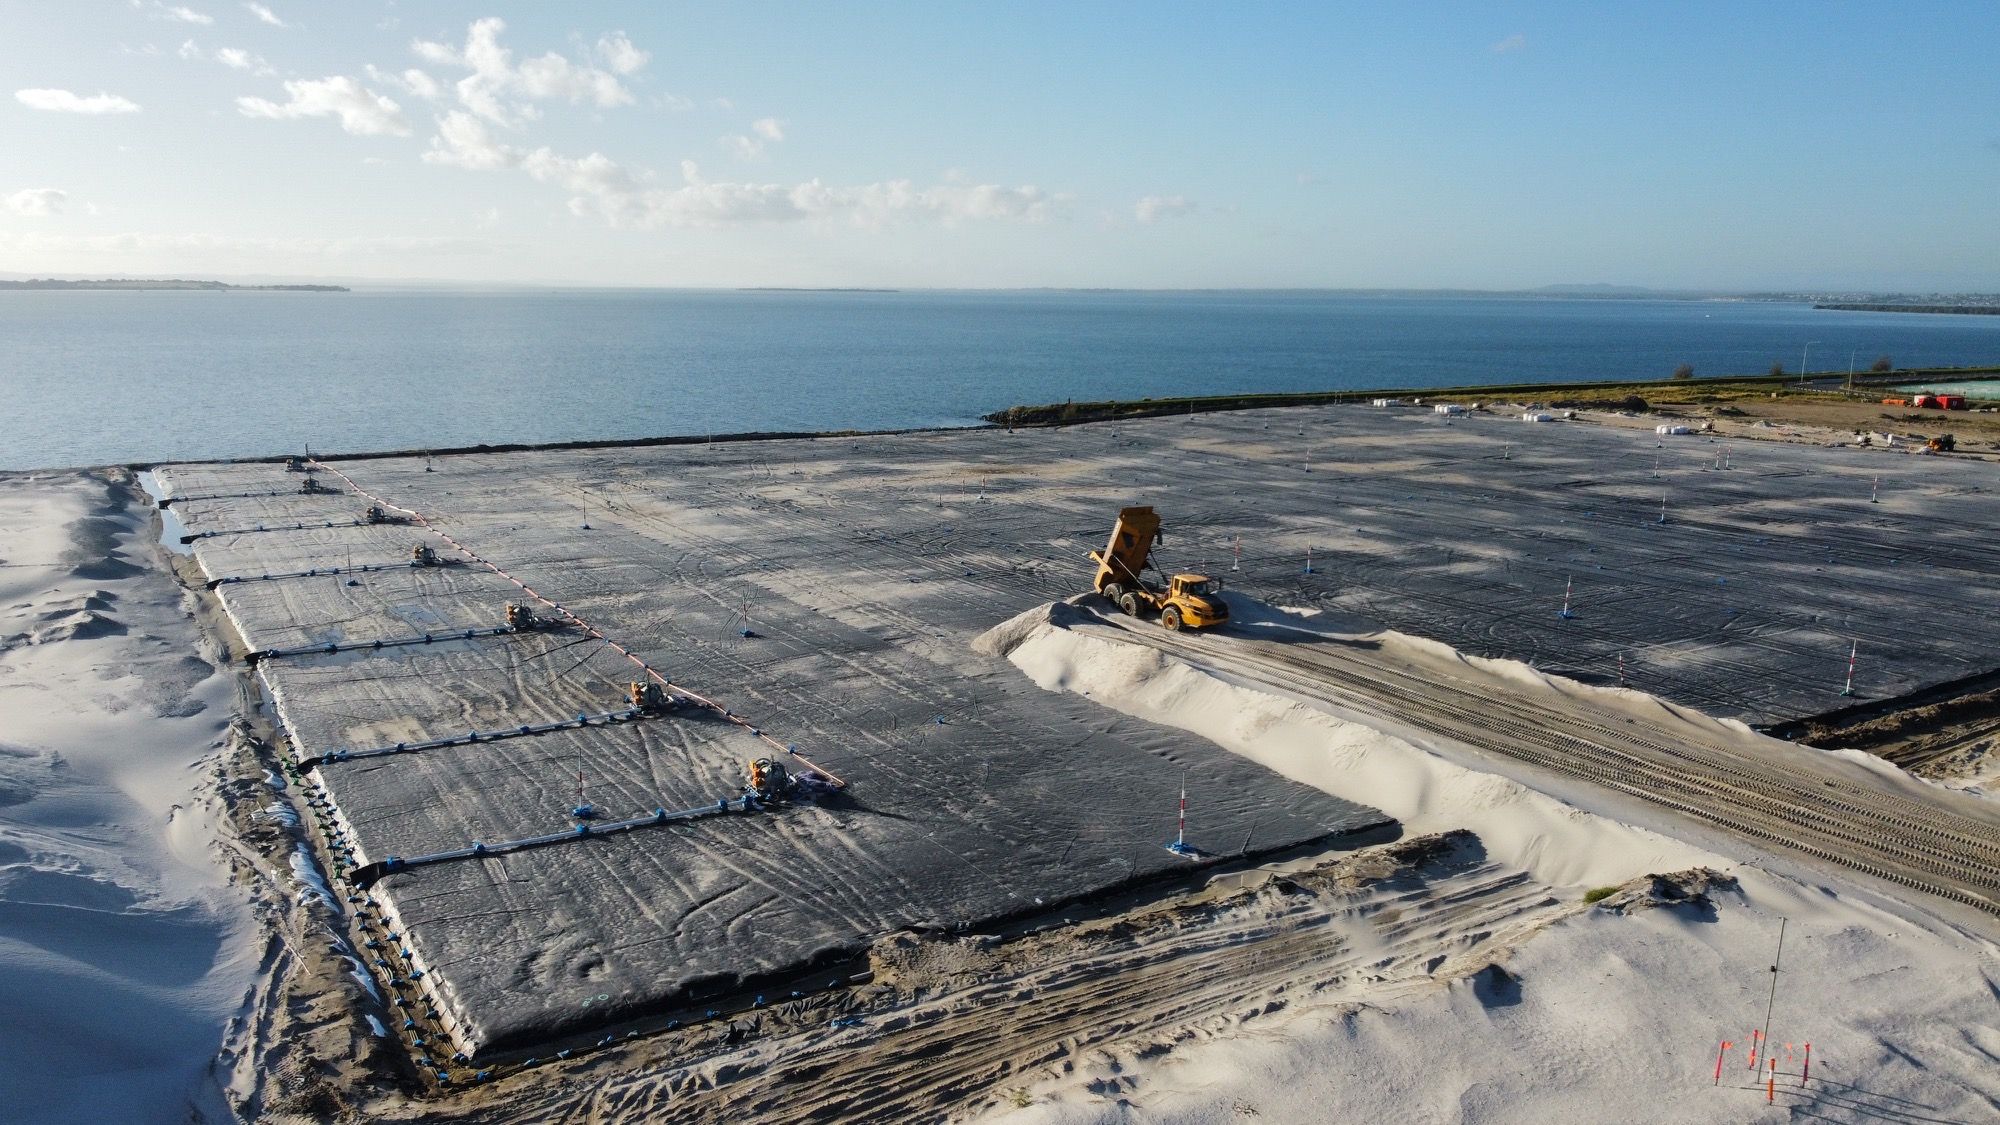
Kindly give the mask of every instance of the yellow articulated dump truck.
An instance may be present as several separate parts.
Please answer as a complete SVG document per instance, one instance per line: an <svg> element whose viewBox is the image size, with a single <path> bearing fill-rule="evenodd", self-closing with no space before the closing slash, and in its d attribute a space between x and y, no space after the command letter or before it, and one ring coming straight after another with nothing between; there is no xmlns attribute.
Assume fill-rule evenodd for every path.
<svg viewBox="0 0 2000 1125"><path fill-rule="evenodd" d="M1150 505L1122 508L1104 552L1090 551L1089 558L1098 564L1094 589L1126 613L1136 617L1157 613L1164 628L1170 630L1210 628L1228 621L1228 607L1218 595L1219 586L1206 576L1187 573L1171 575L1163 589L1146 581L1143 573L1149 569L1161 574L1151 561L1152 547L1162 541L1159 517Z"/></svg>

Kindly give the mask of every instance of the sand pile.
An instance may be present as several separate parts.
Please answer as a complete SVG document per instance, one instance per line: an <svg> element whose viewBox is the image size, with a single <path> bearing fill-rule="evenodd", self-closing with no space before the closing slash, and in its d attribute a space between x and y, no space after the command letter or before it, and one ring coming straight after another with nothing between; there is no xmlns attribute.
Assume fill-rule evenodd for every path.
<svg viewBox="0 0 2000 1125"><path fill-rule="evenodd" d="M1779 1101L1800 1114L1837 1120L1985 1120L2000 1106L1999 946L1910 907L1850 893L1836 874L1813 886L1740 864L1739 859L1584 809L1347 715L1237 685L1151 650L1067 631L1049 610L1022 614L988 638L1044 689L1080 693L1124 713L1193 730L1289 776L1389 811L1416 833L1469 827L1493 857L1571 891L1598 886L1597 908L1572 912L1472 977L1386 1000L1342 1005L1336 996L1228 1037L1160 1049L1142 1042L1103 1052L1026 1090L1026 1106L994 1114L1009 1121L1077 1123L1243 1119L1523 1122L1705 1122L1747 1119L1768 1111L1743 1049L1762 1024L1780 918L1786 923L1785 969L1770 1030L1781 1073ZM1797 1086L1806 1040L1814 1044L1811 1088ZM1521 666L1490 670L1548 686L1542 674ZM1606 698L1632 706L1660 706L1643 695L1611 691ZM1719 1043L1731 1040L1720 1085L1712 1079ZM1455 939L1441 928L1441 955Z"/></svg>

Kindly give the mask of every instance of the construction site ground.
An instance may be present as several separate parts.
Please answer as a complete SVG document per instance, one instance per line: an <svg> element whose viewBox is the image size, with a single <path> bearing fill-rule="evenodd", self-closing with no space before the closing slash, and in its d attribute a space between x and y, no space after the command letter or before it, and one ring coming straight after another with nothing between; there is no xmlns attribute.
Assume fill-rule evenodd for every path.
<svg viewBox="0 0 2000 1125"><path fill-rule="evenodd" d="M2000 623L1964 608L1992 598L2000 576L1983 529L2000 513L1984 464L1880 450L1736 442L1498 416L1334 406L1010 432L1003 430L338 462L315 496L277 464L173 465L158 474L211 579L245 647L320 650L267 657L259 667L296 759L481 732L460 745L326 764L309 771L355 864L568 830L579 799L610 820L713 804L740 791L743 762L787 743L849 785L815 801L391 873L360 906L395 936L382 975L424 971L416 996L457 1045L495 1054L704 1009L843 982L880 937L912 926L950 932L1102 895L1185 867L1165 848L1185 774L1192 841L1211 854L1269 853L1313 841L1373 842L1390 830L1385 815L1290 782L1194 736L1039 690L971 641L999 621L1080 590L1119 506L1150 502L1167 519L1162 558L1272 604L1354 613L1399 630L1601 684L1619 681L1721 717L1776 724L1989 671ZM639 668L603 640L613 639L681 687L724 706L508 738L518 727L616 711ZM507 602L526 600L516 579L592 625L487 637ZM356 523L371 497L421 514L426 525ZM408 567L414 543L434 545L451 566ZM1856 697L1840 695L1857 638Z"/></svg>

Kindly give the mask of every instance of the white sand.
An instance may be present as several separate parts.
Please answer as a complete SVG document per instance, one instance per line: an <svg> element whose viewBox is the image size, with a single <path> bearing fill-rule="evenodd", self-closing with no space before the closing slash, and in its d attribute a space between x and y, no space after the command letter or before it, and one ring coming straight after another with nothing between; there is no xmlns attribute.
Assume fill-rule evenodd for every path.
<svg viewBox="0 0 2000 1125"><path fill-rule="evenodd" d="M1045 689L1076 691L1130 715L1192 730L1291 777L1395 814L1412 833L1471 828L1495 858L1568 892L1703 864L1741 877L1741 892L1720 895L1712 920L1687 910L1582 913L1535 936L1507 962L1520 994L1495 1000L1461 980L1391 1001L1342 1006L1338 994L1223 1038L1184 1044L1165 1054L1092 1052L1073 1072L1029 1088L1036 1104L1000 1115L1018 1122L1271 1121L1712 1122L1778 1116L1749 1085L1744 1052L1750 1028L1763 1022L1778 917L1788 918L1785 967L1772 1033L1779 1046L1813 1041L1815 1082L1809 1095L1779 1093L1781 1103L1833 1120L1992 1120L2000 1115L2000 948L1931 917L1923 903L1879 905L1879 893L1847 887L1838 872L1813 872L1809 884L1738 863L1755 849L1706 832L1701 847L1579 807L1474 765L1478 758L1400 736L1393 722L1345 714L1233 684L1147 649L1062 630L1041 609L998 628L989 640ZM1500 661L1467 665L1530 689L1596 694L1609 708L1661 706L1639 693L1587 688ZM1394 634L1370 633L1371 639L1456 662L1448 648ZM1717 1043L1735 1039L1722 1090L1711 1086ZM1239 605L1238 622L1256 625L1261 607Z"/></svg>
<svg viewBox="0 0 2000 1125"><path fill-rule="evenodd" d="M253 925L212 851L216 836L205 771L233 716L231 680L202 659L193 622L172 579L149 564L150 544L141 511L109 502L103 482L75 474L8 477L0 496L0 805L0 1118L19 1121L174 1121L229 1119L213 1063L257 969Z"/></svg>

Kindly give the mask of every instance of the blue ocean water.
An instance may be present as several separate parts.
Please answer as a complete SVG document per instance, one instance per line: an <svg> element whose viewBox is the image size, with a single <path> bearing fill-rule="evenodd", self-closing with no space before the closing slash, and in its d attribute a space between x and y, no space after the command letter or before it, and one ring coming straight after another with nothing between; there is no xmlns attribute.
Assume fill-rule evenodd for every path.
<svg viewBox="0 0 2000 1125"><path fill-rule="evenodd" d="M1814 370L1842 370L1888 353L1904 366L2000 363L2000 317L1836 312L1772 303L1353 295L1332 293L539 291L383 290L344 293L0 292L0 469L262 455L302 450L354 451L769 430L869 429L972 424L984 413L1018 403L1203 394L1662 377L1685 361L1703 374L1762 373L1775 360L1795 371L1808 340Z"/></svg>

